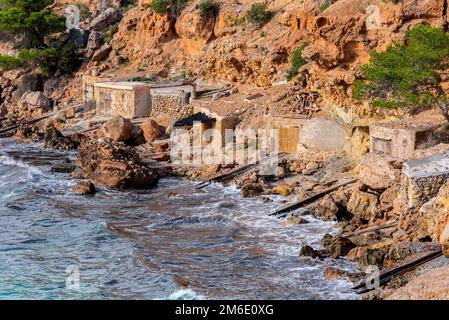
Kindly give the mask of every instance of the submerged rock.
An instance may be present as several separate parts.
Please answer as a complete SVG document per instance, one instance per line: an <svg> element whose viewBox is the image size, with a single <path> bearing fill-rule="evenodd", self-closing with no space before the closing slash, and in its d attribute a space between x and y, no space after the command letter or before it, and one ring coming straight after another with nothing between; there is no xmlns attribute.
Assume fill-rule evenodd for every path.
<svg viewBox="0 0 449 320"><path fill-rule="evenodd" d="M78 150L77 165L84 177L92 180L98 184L108 187L114 188L125 189L133 188L140 189L152 187L158 184L159 176L155 170L147 168L142 162L135 149L124 144L105 139L99 139L95 140L86 140L81 143Z"/></svg>
<svg viewBox="0 0 449 320"><path fill-rule="evenodd" d="M356 282L365 276L365 273L362 272L354 273L343 270L333 267L327 267L324 272L324 278L327 280L337 280L346 278L347 279L354 283Z"/></svg>
<svg viewBox="0 0 449 320"><path fill-rule="evenodd" d="M72 163L61 163L63 164L58 164L52 165L51 170L52 172L59 173L71 173L75 170L76 166Z"/></svg>
<svg viewBox="0 0 449 320"><path fill-rule="evenodd" d="M263 187L261 184L257 183L250 183L252 184L247 184L242 187L241 191L241 195L243 198L247 198L254 197L258 195L264 191Z"/></svg>
<svg viewBox="0 0 449 320"><path fill-rule="evenodd" d="M266 197L259 197L261 198L257 199L257 202L260 203L271 203L275 201L270 198Z"/></svg>
<svg viewBox="0 0 449 320"><path fill-rule="evenodd" d="M96 189L94 184L93 183L89 181L84 181L86 182L81 182L77 184L72 188L71 192L76 194L83 195L92 195L96 193Z"/></svg>
<svg viewBox="0 0 449 320"><path fill-rule="evenodd" d="M338 236L334 237L328 234L326 234L321 241L321 243L329 254L334 257L346 256L350 251L352 249L357 246L350 239L340 236Z"/></svg>
<svg viewBox="0 0 449 320"><path fill-rule="evenodd" d="M285 222L286 224L297 225L304 224L308 224L309 222L309 221L299 216L294 215L287 217L287 218Z"/></svg>
<svg viewBox="0 0 449 320"><path fill-rule="evenodd" d="M300 252L300 256L303 257L319 258L323 256L323 252L322 251L313 249L312 247L308 245L304 245L301 249Z"/></svg>

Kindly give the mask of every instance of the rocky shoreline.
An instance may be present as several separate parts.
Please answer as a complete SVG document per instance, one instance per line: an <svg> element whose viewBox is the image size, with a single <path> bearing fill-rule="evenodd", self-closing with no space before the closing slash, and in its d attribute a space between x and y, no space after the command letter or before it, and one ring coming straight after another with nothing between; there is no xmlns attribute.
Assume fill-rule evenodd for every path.
<svg viewBox="0 0 449 320"><path fill-rule="evenodd" d="M374 266L380 270L395 267L440 247L439 242L425 241L411 242L410 232L399 227L408 221L394 210L401 207L400 187L402 163L387 160L375 154L367 154L358 165L336 155L325 160L318 154L301 158L292 156L279 160L274 175L264 175L257 167L226 182L235 184L240 188L242 197L257 197L262 202L271 201L266 195L279 195L285 197L286 202L295 202L317 193L345 179L358 178L357 182L326 195L301 210L288 213L284 223L293 224L307 223L303 215L311 215L322 220L335 222L341 231L336 235L325 235L319 244L325 249L317 250L308 245L298 248L300 256L316 259L331 257L337 259L346 259L357 263L362 271ZM26 141L43 141L46 148L65 149L77 149L77 161L53 169L70 173L73 178L80 181L72 190L75 194L90 195L95 193L95 185L119 189L145 189L155 187L160 178L170 176L184 177L191 180L202 181L229 172L239 165L205 165L198 167L178 166L170 163L170 145L167 133L171 130L159 126L152 118L138 126L121 117L114 117L94 130L64 135L57 128L55 116L44 123L19 127L14 136ZM385 286L362 295L362 299L384 299L410 281L415 273L411 271L392 280ZM327 280L346 278L355 283L365 279L365 272L352 273L330 267L323 274Z"/></svg>
<svg viewBox="0 0 449 320"><path fill-rule="evenodd" d="M220 182L237 185L243 198L255 197L262 203L270 202L270 195L282 196L287 204L310 200L301 209L286 212L281 221L291 224L307 223L304 214L336 223L340 231L321 240L322 250L314 250L315 243L299 248L300 254L315 259L329 257L354 261L362 269L385 271L439 250L449 258L449 155L449 137L448 114L428 115L422 100L417 98L400 108L396 102L384 108L376 107L373 99L397 94L391 85L381 86L381 92L371 97L356 94L368 78L364 70L374 53L388 53L387 48L407 47L411 30L419 25L432 26L444 35L448 30L447 1L425 0L386 1L382 0L274 1L214 1L207 11L200 1L176 1L176 7L157 8L151 0L119 1L64 0L41 4L53 19L72 21L74 25L47 31L27 55L20 52L27 37L10 30L0 30L0 55L4 61L0 71L0 138L13 136L24 141L43 141L46 148L77 150L77 161L55 165L52 170L67 173L79 181L72 192L82 195L93 195L98 185L121 190L155 188L162 177L175 176L201 182L221 176ZM207 112L199 127L206 130L216 124L221 133L226 129L274 129L282 132L283 148L289 155L273 162L268 171L262 164L234 173L252 161L245 159L226 164L187 165L173 161L171 136L174 121ZM410 282L413 289L414 275L422 272L415 268L362 297L368 300L402 296L391 292ZM449 87L447 69L422 72L432 86L438 81L442 93ZM324 276L329 279L348 278L356 282L365 276L329 268ZM405 62L400 56L389 68L393 74L415 74L416 70L394 71ZM418 48L423 55L412 62L426 61L430 47ZM448 46L445 37L436 37L442 42L437 51ZM247 150L252 141L243 141L243 149ZM357 180L333 190L339 183ZM421 91L423 84L419 80L415 91ZM188 160L195 160L196 154L187 154ZM12 6L10 14L15 17L17 9ZM77 18L69 13L78 12L83 15ZM388 127L393 121L405 121Z"/></svg>

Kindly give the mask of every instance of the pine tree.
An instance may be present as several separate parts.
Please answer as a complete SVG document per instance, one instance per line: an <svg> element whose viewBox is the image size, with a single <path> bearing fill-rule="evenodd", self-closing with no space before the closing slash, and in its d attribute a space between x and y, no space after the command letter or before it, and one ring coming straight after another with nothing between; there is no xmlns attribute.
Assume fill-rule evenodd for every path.
<svg viewBox="0 0 449 320"><path fill-rule="evenodd" d="M377 107L392 108L397 108L410 106L431 107L436 107L441 110L445 118L449 123L449 99L441 84L441 76L449 67L449 36L444 30L424 25L418 25L407 31L404 45L397 44L383 52L372 54L370 63L362 67L365 79L357 82L354 98L359 99L373 99L373 105Z"/></svg>
<svg viewBox="0 0 449 320"><path fill-rule="evenodd" d="M45 36L52 33L65 30L65 19L52 13L47 7L55 1L51 0L0 0L0 30L17 33L23 35L24 39L22 47L29 48L38 48L43 46Z"/></svg>

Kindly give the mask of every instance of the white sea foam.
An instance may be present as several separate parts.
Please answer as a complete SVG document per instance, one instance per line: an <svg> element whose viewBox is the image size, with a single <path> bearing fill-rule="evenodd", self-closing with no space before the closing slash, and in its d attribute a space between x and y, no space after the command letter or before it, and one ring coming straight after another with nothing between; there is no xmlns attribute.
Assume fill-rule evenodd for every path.
<svg viewBox="0 0 449 320"><path fill-rule="evenodd" d="M31 167L20 160L13 159L12 157L5 155L1 155L0 158L0 163L1 165L12 166L29 169Z"/></svg>
<svg viewBox="0 0 449 320"><path fill-rule="evenodd" d="M194 292L193 290L189 289L181 289L171 294L168 298L168 300L202 300L205 298L204 297Z"/></svg>

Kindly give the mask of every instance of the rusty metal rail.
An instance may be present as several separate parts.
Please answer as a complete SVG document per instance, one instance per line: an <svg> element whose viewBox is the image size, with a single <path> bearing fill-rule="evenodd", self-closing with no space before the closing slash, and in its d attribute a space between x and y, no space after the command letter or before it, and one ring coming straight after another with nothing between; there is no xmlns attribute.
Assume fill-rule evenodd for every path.
<svg viewBox="0 0 449 320"><path fill-rule="evenodd" d="M274 212L269 215L271 216L277 216L278 219L286 217L289 212L302 208L302 207L311 203L337 190L342 187L355 183L358 179L352 179L352 180L342 183L336 185L320 192L307 198L292 204L288 204L280 208Z"/></svg>
<svg viewBox="0 0 449 320"><path fill-rule="evenodd" d="M213 182L225 182L233 178L249 171L267 163L268 162L276 159L279 160L285 158L290 154L284 153L278 153L278 154L266 157L258 161L242 166L223 174L219 175L207 180L200 183L194 188L198 189L202 189L209 185Z"/></svg>
<svg viewBox="0 0 449 320"><path fill-rule="evenodd" d="M429 254L397 267L382 271L379 276L379 285L382 286L386 284L395 277L396 277L413 270L418 267L435 259L443 255L441 250L435 250ZM371 277L363 280L359 284L352 288L354 290L359 294L365 293L375 289L374 286L368 284Z"/></svg>

